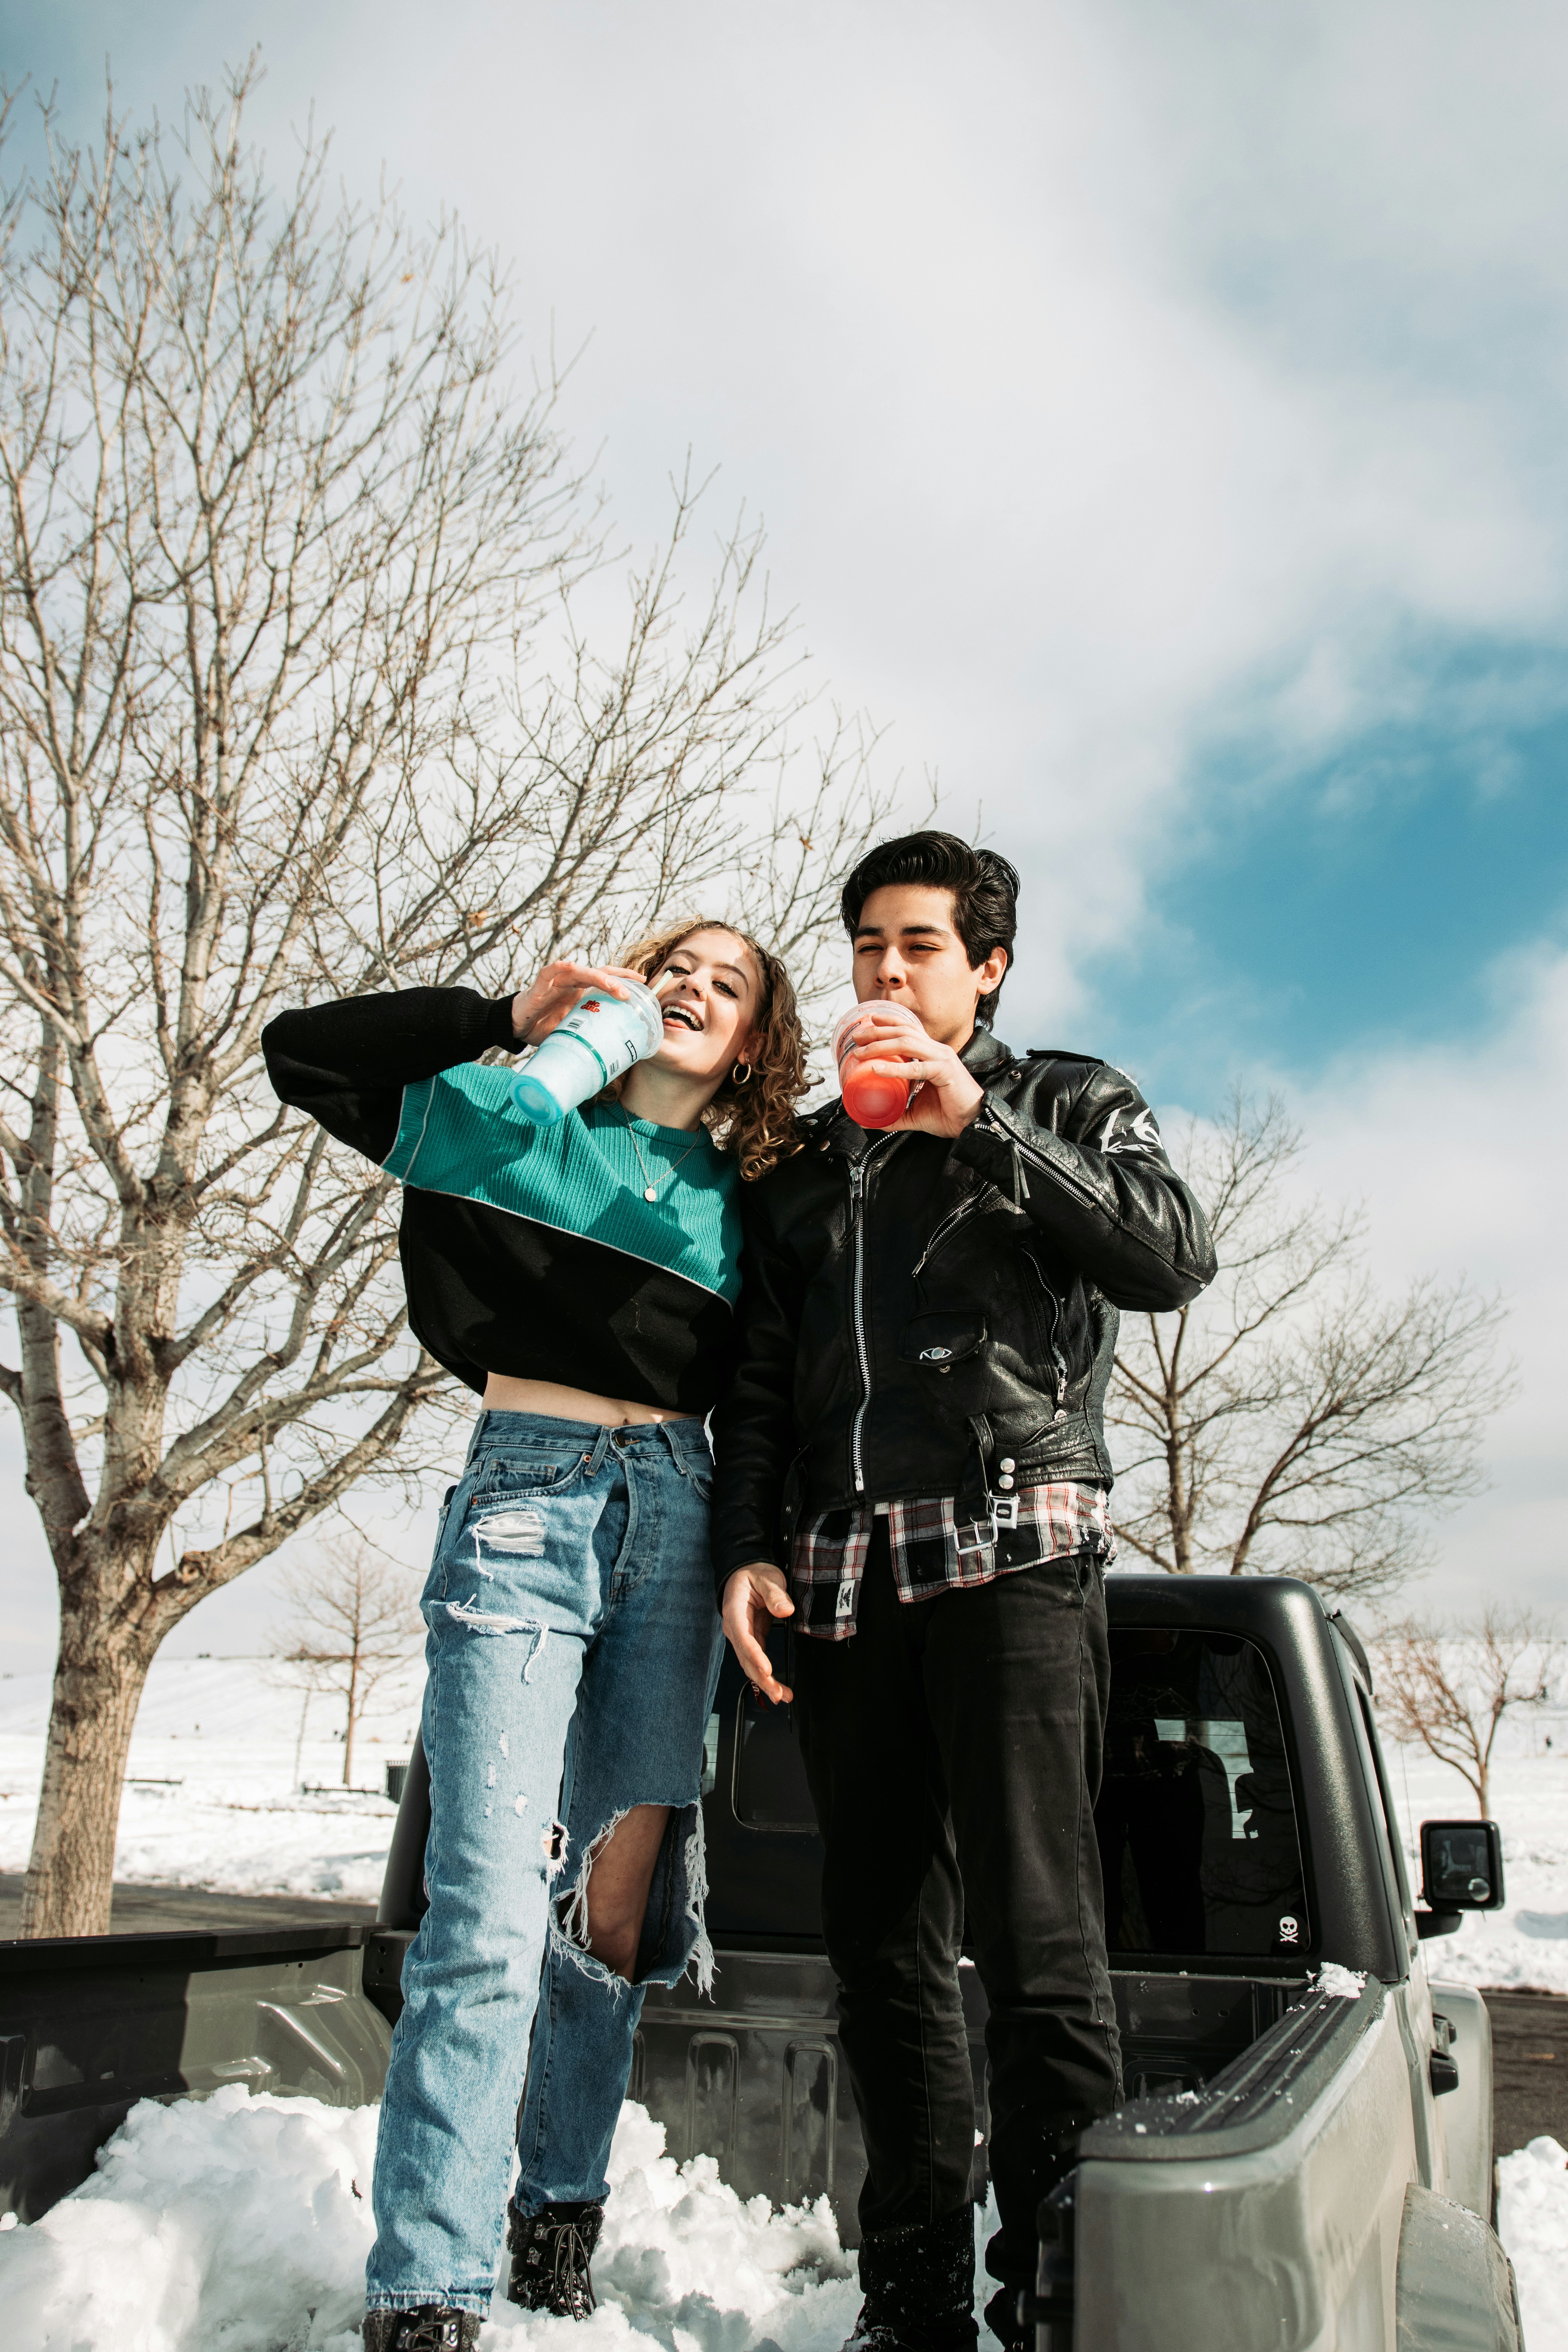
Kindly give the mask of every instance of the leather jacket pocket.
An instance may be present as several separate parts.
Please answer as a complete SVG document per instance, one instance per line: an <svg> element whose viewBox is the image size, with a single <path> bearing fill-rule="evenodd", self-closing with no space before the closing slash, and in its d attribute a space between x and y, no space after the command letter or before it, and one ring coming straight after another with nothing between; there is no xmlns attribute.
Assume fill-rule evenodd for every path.
<svg viewBox="0 0 1568 2352"><path fill-rule="evenodd" d="M803 1448L792 1459L783 1482L779 1517L779 1529L784 1568L788 1573L792 1561L794 1539L805 1500L806 1485L805 1473L806 1452Z"/></svg>
<svg viewBox="0 0 1568 2352"><path fill-rule="evenodd" d="M972 1309L932 1310L911 1318L905 1326L900 1343L900 1360L940 1371L978 1355L987 1339L988 1328L985 1315Z"/></svg>

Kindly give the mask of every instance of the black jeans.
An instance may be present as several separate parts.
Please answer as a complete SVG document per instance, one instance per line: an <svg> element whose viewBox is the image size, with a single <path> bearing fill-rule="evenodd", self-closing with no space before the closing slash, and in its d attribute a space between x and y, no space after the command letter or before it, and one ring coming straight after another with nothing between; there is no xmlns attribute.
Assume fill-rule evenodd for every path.
<svg viewBox="0 0 1568 2352"><path fill-rule="evenodd" d="M1109 1681L1105 1603L1099 1565L1087 1553L1011 1572L988 1584L903 1604L894 1590L884 1522L879 1522L861 1591L857 1633L840 1642L804 1639L795 1644L795 1689L806 1769L826 1851L823 1884L824 1936L839 1981L840 2038L864 2133L869 2168L858 2210L867 2232L937 2221L962 2209L969 2193L974 2128L973 2081L956 1970L965 1935L989 2002L990 2163L1003 2227L987 2266L1012 2287L1034 2278L1037 2202L1068 2166L1076 2132L1121 2101L1119 2037L1106 1959L1102 1890L1093 1822Z"/></svg>

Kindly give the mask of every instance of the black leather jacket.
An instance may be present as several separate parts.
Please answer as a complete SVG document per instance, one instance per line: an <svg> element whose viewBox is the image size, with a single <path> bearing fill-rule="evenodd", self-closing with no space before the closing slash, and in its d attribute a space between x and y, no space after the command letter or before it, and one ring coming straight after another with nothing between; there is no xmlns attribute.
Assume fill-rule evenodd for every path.
<svg viewBox="0 0 1568 2352"><path fill-rule="evenodd" d="M1018 1056L982 1029L961 1056L987 1094L978 1118L953 1142L917 1134L868 1135L834 1103L803 1122L805 1148L742 1193L746 1226L736 1375L713 1421L717 1467L713 1544L717 1584L751 1561L784 1563L795 1518L853 1503L952 1495L978 1515L988 1509L996 1459L1013 1457L1018 1487L1067 1479L1109 1486L1113 1477L1101 1420L1121 1308L1171 1310L1195 1297L1216 1270L1203 1212L1167 1160L1152 1112L1128 1077L1100 1061L1054 1052Z"/></svg>

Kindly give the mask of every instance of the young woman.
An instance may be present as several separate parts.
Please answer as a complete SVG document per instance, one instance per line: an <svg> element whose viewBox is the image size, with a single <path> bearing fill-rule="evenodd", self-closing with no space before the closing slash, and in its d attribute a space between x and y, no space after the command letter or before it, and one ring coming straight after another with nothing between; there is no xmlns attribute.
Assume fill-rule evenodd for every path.
<svg viewBox="0 0 1568 2352"><path fill-rule="evenodd" d="M549 964L529 989L493 1003L461 987L360 997L279 1015L263 1038L274 1089L404 1183L400 1248L413 1334L482 1399L463 1475L446 1498L423 1603L428 1632L423 1738L432 1779L426 1914L408 1954L380 2126L364 2336L369 2352L468 2352L489 2302L515 2118L522 2171L509 2215L514 2301L580 2314L644 1986L711 1969L702 1917L700 1760L721 1648L707 1542L710 1462L702 1420L720 1394L739 1282L738 1189L790 1149L793 1106L805 1086L804 1042L790 981L778 961L729 926L698 922L645 940L619 968ZM514 1054L549 1034L588 986L613 992L627 975L647 978L663 1003L663 1045L611 1090L553 1127L530 1128L510 1109L508 1068L479 1060L489 1047Z"/></svg>

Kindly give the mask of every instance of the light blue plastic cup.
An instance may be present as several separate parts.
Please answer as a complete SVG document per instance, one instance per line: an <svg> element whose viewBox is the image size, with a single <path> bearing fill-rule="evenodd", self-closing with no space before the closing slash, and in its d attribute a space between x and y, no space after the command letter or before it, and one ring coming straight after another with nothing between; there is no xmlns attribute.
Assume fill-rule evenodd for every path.
<svg viewBox="0 0 1568 2352"><path fill-rule="evenodd" d="M638 1061L655 1055L663 1042L662 1007L653 991L640 982L626 982L627 999L618 999L596 988L586 991L559 1025L538 1046L524 1067L512 1076L510 1089L512 1107L528 1123L551 1125L599 1092Z"/></svg>

